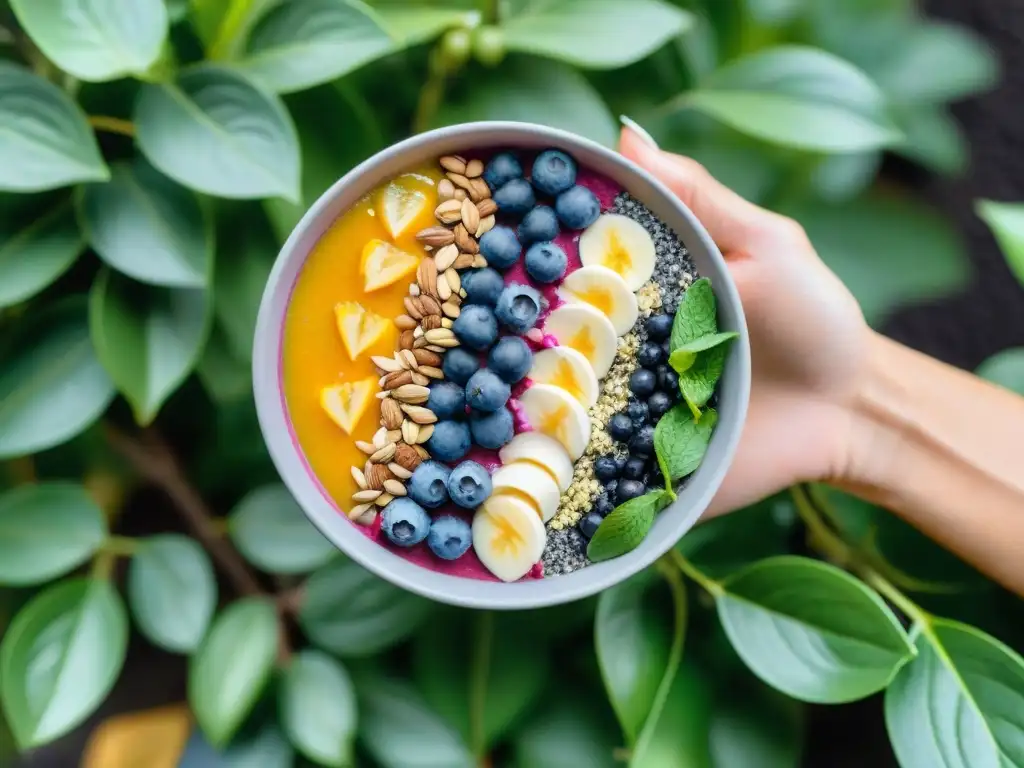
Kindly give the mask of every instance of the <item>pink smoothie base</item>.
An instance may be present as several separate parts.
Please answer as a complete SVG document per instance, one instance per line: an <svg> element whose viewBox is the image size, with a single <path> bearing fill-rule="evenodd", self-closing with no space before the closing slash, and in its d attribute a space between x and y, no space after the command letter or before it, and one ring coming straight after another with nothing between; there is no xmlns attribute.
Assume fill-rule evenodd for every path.
<svg viewBox="0 0 1024 768"><path fill-rule="evenodd" d="M395 547L381 532L381 515L369 526L351 523L364 535L397 555L428 570L459 577L490 581L499 581L482 564L472 547L456 561L446 561L434 555L425 542L410 548ZM558 296L558 283L542 284L533 281L525 271L524 260L520 260L504 274L505 283L530 285L540 292L546 303L537 324L537 328L543 328L543 319L563 302ZM325 500L341 515L346 514L328 493L310 466L296 434L284 395L283 372L283 358L279 357L278 366L279 390L292 443L301 459L304 469ZM577 183L590 189L600 201L602 212L609 210L622 188L605 177L581 167L578 172ZM578 243L582 231L562 231L554 242L564 249L568 257L567 275L581 267ZM508 406L513 415L515 434L531 430L517 399L532 384L527 377L514 387ZM474 446L461 461L472 460L479 463L492 473L502 465L497 453ZM430 511L432 517L449 514L471 521L473 512L452 504ZM534 351L557 345L557 340L545 334L538 340L526 339ZM543 579L543 566L538 562L523 579ZM535 154L518 153L525 170L531 168ZM279 345L283 357L284 327L282 323ZM515 227L517 222L501 220L497 223ZM486 162L487 155L475 155ZM552 205L553 201L539 201Z"/></svg>

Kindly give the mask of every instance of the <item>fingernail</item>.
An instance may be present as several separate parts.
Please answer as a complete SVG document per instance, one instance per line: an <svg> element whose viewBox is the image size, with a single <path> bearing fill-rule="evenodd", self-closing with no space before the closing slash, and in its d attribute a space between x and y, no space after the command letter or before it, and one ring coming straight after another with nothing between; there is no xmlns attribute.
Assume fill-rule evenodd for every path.
<svg viewBox="0 0 1024 768"><path fill-rule="evenodd" d="M658 144L648 132L632 119L624 115L620 115L619 119L621 124L635 133L647 144L653 148L658 149Z"/></svg>

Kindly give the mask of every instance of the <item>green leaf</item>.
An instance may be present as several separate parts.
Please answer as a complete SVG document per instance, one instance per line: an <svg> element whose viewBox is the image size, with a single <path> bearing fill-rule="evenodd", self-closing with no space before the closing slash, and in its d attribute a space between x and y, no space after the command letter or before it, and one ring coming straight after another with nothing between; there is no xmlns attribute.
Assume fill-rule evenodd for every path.
<svg viewBox="0 0 1024 768"><path fill-rule="evenodd" d="M196 369L198 375L211 399L218 404L222 404L240 401L252 396L252 370L251 365L238 358L223 329L219 324L215 324Z"/></svg>
<svg viewBox="0 0 1024 768"><path fill-rule="evenodd" d="M115 394L113 385L96 356L89 334L85 303L76 297L51 306L35 316L14 341L12 349L8 351L0 368L0 459L43 451L68 440L83 431L103 413Z"/></svg>
<svg viewBox="0 0 1024 768"><path fill-rule="evenodd" d="M580 73L565 65L523 56L510 56L499 68L477 71L465 81L465 86L444 103L438 111L435 126L476 121L503 120L535 122L576 133L610 147L617 145L619 131L617 123L598 93Z"/></svg>
<svg viewBox="0 0 1024 768"><path fill-rule="evenodd" d="M295 756L290 744L275 723L264 723L257 729L251 729L247 726L244 733L234 739L226 749L215 749L204 737L201 729L193 729L175 768L294 768Z"/></svg>
<svg viewBox="0 0 1024 768"><path fill-rule="evenodd" d="M59 67L80 80L93 81L111 80L133 74L145 74L159 56L168 31L168 15L164 0L11 0L11 6L21 25L44 54Z"/></svg>
<svg viewBox="0 0 1024 768"><path fill-rule="evenodd" d="M0 189L22 193L47 190L80 182L105 180L110 178L109 170L104 162L94 135L81 108L60 88L17 65L0 59L0 124L4 125L6 137L0 145Z"/></svg>
<svg viewBox="0 0 1024 768"><path fill-rule="evenodd" d="M728 578L723 584L724 592L717 600L718 615L735 650L754 673L771 686L799 700L817 703L841 703L863 698L886 688L902 665L914 655L914 649L900 623L878 595L856 579L831 565L804 558L784 556L761 561Z"/></svg>
<svg viewBox="0 0 1024 768"><path fill-rule="evenodd" d="M238 54L250 30L263 14L281 0L190 0L192 23L200 40L205 47L208 60L225 60L230 59Z"/></svg>
<svg viewBox="0 0 1024 768"><path fill-rule="evenodd" d="M894 116L905 137L904 141L892 147L892 151L939 173L950 175L962 173L968 165L970 151L964 134L956 120L944 108L928 105L916 105L910 106L894 105Z"/></svg>
<svg viewBox="0 0 1024 768"><path fill-rule="evenodd" d="M831 202L843 202L862 194L873 182L881 166L883 155L879 150L825 156L812 171L810 182L815 194L822 199Z"/></svg>
<svg viewBox="0 0 1024 768"><path fill-rule="evenodd" d="M679 386L685 402L696 418L700 419L700 408L704 407L714 393L716 386L723 372L728 351L726 346L717 346L699 354L692 365L683 373L679 377Z"/></svg>
<svg viewBox="0 0 1024 768"><path fill-rule="evenodd" d="M102 545L107 535L107 526L102 512L85 489L77 484L65 482L46 482L17 487L0 495L0 584L23 586L41 583L63 575L87 561Z"/></svg>
<svg viewBox="0 0 1024 768"><path fill-rule="evenodd" d="M24 205L25 198L12 196L10 201L5 199L3 208L0 212L0 308L11 306L30 298L48 286L67 271L85 247L75 219L72 204L66 199L52 202L41 211L35 206Z"/></svg>
<svg viewBox="0 0 1024 768"><path fill-rule="evenodd" d="M673 678L663 708L642 754L633 756L628 768L712 768L709 739L711 705L706 683L691 664L684 663Z"/></svg>
<svg viewBox="0 0 1024 768"><path fill-rule="evenodd" d="M398 643L412 634L432 611L433 603L397 587L375 576L352 561L336 560L314 573L307 582L305 596L298 615L299 624L313 643L342 657L359 657L373 655Z"/></svg>
<svg viewBox="0 0 1024 768"><path fill-rule="evenodd" d="M554 58L582 68L611 69L622 67L643 59L670 40L686 31L694 21L692 15L661 0L630 0L628 12L624 13L620 0L541 0L527 5L523 11L508 18L502 25L504 42L508 50Z"/></svg>
<svg viewBox="0 0 1024 768"><path fill-rule="evenodd" d="M673 497L668 491L658 490L630 500L616 507L602 523L587 547L587 556L594 563L614 558L633 550L643 541L653 524L656 515L670 503Z"/></svg>
<svg viewBox="0 0 1024 768"><path fill-rule="evenodd" d="M128 573L127 591L130 609L141 632L155 645L175 653L190 653L196 650L205 634L216 607L218 590L215 572L206 551L195 541L180 534L164 534L147 538L133 557Z"/></svg>
<svg viewBox="0 0 1024 768"><path fill-rule="evenodd" d="M669 364L677 373L682 374L688 371L698 359L698 354L726 344L740 334L736 332L720 332L707 334L686 342L675 348L669 357Z"/></svg>
<svg viewBox="0 0 1024 768"><path fill-rule="evenodd" d="M614 758L615 751L620 745L616 725L599 696L588 696L564 686L555 686L544 698L534 716L524 727L517 729L512 740L515 768L565 768L569 766L584 766L588 768L622 768L622 764Z"/></svg>
<svg viewBox="0 0 1024 768"><path fill-rule="evenodd" d="M121 598L109 582L79 579L61 582L36 595L19 611L0 643L0 694L5 715L20 749L25 750L51 742L78 726L100 705L114 685L124 663L128 638L128 622Z"/></svg>
<svg viewBox="0 0 1024 768"><path fill-rule="evenodd" d="M702 415L699 421L695 421L692 412L685 406L681 404L672 408L657 424L654 438L656 454L664 475L674 481L691 474L698 468L707 450L717 419L717 412L711 409Z"/></svg>
<svg viewBox="0 0 1024 768"><path fill-rule="evenodd" d="M976 205L977 213L991 229L1006 258L1008 265L1020 283L1024 286L1024 204L1014 203L1000 203L989 200L981 200Z"/></svg>
<svg viewBox="0 0 1024 768"><path fill-rule="evenodd" d="M718 687L721 695L717 696L712 709L709 739L713 765L728 768L800 768L802 759L805 725L801 705L748 675L742 682L731 680L719 682Z"/></svg>
<svg viewBox="0 0 1024 768"><path fill-rule="evenodd" d="M383 26L399 44L408 47L428 42L434 39L447 29L455 27L473 28L480 23L480 12L475 10L451 9L409 4L404 0L378 0L374 7L374 11L383 22Z"/></svg>
<svg viewBox="0 0 1024 768"><path fill-rule="evenodd" d="M96 278L90 296L90 327L97 354L117 386L131 404L137 422L144 426L154 419L165 401L187 377L197 363L209 333L211 318L208 291L201 289L175 289L141 285L105 269Z"/></svg>
<svg viewBox="0 0 1024 768"><path fill-rule="evenodd" d="M987 380L1012 391L1020 395L1024 395L1024 348L1019 347L1002 351L986 359L975 371L977 375Z"/></svg>
<svg viewBox="0 0 1024 768"><path fill-rule="evenodd" d="M905 768L922 768L940 765L950 768L975 768L979 766L1024 766L1024 658L1003 643L973 627L949 620L935 619L919 630L915 642L919 656L901 670L885 693L886 725L892 745L901 766Z"/></svg>
<svg viewBox="0 0 1024 768"><path fill-rule="evenodd" d="M213 231L195 195L158 172L141 157L132 162L121 162L112 166L112 180L106 183L84 185L78 197L80 217L89 242L105 262L127 276L146 283L171 287L200 288L207 285L213 253Z"/></svg>
<svg viewBox="0 0 1024 768"><path fill-rule="evenodd" d="M189 0L165 0L169 23L173 25L183 20L187 17L189 9Z"/></svg>
<svg viewBox="0 0 1024 768"><path fill-rule="evenodd" d="M280 714L282 725L289 739L301 753L318 764L340 768L350 765L352 749L356 729L357 707L353 685L346 670L336 661L319 651L305 650L294 657L283 675L279 699Z"/></svg>
<svg viewBox="0 0 1024 768"><path fill-rule="evenodd" d="M278 622L274 607L263 598L244 598L229 605L215 620L200 648L190 661L188 684L188 701L199 725L213 746L223 748L232 738L252 708L267 683L274 664L278 646Z"/></svg>
<svg viewBox="0 0 1024 768"><path fill-rule="evenodd" d="M699 338L718 333L717 318L717 304L710 280L706 278L700 278L685 291L676 312L670 340L670 347L673 351Z"/></svg>
<svg viewBox="0 0 1024 768"><path fill-rule="evenodd" d="M327 563L337 552L333 544L312 525L284 485L274 484L254 489L245 496L232 511L228 521L228 531L233 542L245 558L261 569L271 573L292 574L309 572Z"/></svg>
<svg viewBox="0 0 1024 768"><path fill-rule="evenodd" d="M800 46L779 46L752 54L730 64L708 77L697 90L683 94L670 104L677 107L692 107L712 116L741 131L770 142L806 150L834 153L845 153L883 148L902 138L888 112L883 94L865 74L847 62L823 51Z"/></svg>
<svg viewBox="0 0 1024 768"><path fill-rule="evenodd" d="M777 27L793 21L804 9L809 0L744 0L743 4L754 21L758 24L773 27Z"/></svg>
<svg viewBox="0 0 1024 768"><path fill-rule="evenodd" d="M212 65L203 65L183 71L175 82L143 85L136 101L134 119L139 147L151 163L164 174L184 185L215 196L248 199L278 197L297 202L300 183L299 147L293 123L280 100L239 73Z"/></svg>

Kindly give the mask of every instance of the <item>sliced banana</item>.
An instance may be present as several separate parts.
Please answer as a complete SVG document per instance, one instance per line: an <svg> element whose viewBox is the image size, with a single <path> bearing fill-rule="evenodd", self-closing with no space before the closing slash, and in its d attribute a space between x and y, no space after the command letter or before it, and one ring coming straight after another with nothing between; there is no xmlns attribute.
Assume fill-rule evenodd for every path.
<svg viewBox="0 0 1024 768"><path fill-rule="evenodd" d="M569 303L561 306L551 312L545 320L544 331L558 340L559 345L569 347L581 353L590 364L597 378L601 379L608 373L616 353L617 336L611 321L591 305L584 303Z"/></svg>
<svg viewBox="0 0 1024 768"><path fill-rule="evenodd" d="M533 506L544 523L550 520L558 509L561 493L557 484L552 475L538 465L528 461L520 461L502 466L491 476L492 484L492 495L500 494L517 496L526 500Z"/></svg>
<svg viewBox="0 0 1024 768"><path fill-rule="evenodd" d="M519 402L532 429L555 439L562 445L573 462L581 457L590 439L591 425L586 410L572 395L560 387L544 384L534 384L519 397Z"/></svg>
<svg viewBox="0 0 1024 768"><path fill-rule="evenodd" d="M516 462L531 462L548 472L556 482L561 493L565 493L571 485L573 474L573 463L564 447L557 440L539 432L533 431L518 434L499 451L499 457L504 465Z"/></svg>
<svg viewBox="0 0 1024 768"><path fill-rule="evenodd" d="M536 384L548 384L562 388L571 394L584 408L588 409L596 404L599 394L599 382L587 358L571 347L558 346L545 349L535 354L528 378Z"/></svg>
<svg viewBox="0 0 1024 768"><path fill-rule="evenodd" d="M631 291L636 292L651 278L655 264L655 247L652 239L642 225L623 215L607 213L602 215L580 236L579 251L581 262L585 267L594 265L603 266L616 272L622 277Z"/></svg>
<svg viewBox="0 0 1024 768"><path fill-rule="evenodd" d="M594 307L610 320L618 336L623 336L632 329L638 318L639 310L636 296L618 273L604 266L594 265L582 267L568 275L561 284L559 294L566 302L584 302Z"/></svg>
<svg viewBox="0 0 1024 768"><path fill-rule="evenodd" d="M546 530L540 517L527 501L512 495L491 495L474 515L472 526L472 537L474 549L481 562L490 572L503 581L510 582L516 581L526 575L541 558L546 541Z"/></svg>

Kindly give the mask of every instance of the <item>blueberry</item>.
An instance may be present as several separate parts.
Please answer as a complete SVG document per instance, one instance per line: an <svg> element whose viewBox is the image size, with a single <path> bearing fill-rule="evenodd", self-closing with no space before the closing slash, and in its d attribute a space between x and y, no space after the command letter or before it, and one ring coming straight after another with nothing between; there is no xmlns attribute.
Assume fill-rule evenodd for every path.
<svg viewBox="0 0 1024 768"><path fill-rule="evenodd" d="M509 384L516 383L526 376L532 365L533 355L528 344L521 338L517 336L509 336L499 339L488 355L488 368Z"/></svg>
<svg viewBox="0 0 1024 768"><path fill-rule="evenodd" d="M641 480L646 470L646 459L635 456L631 456L626 462L622 477L628 480Z"/></svg>
<svg viewBox="0 0 1024 768"><path fill-rule="evenodd" d="M465 300L467 304L478 304L494 307L504 287L504 280L500 273L489 267L487 268L467 270L461 277L461 287L465 289L467 296Z"/></svg>
<svg viewBox="0 0 1024 768"><path fill-rule="evenodd" d="M655 428L649 425L640 428L630 440L628 445L631 453L637 456L648 458L654 454L654 436Z"/></svg>
<svg viewBox="0 0 1024 768"><path fill-rule="evenodd" d="M597 499L594 504L593 511L602 517L604 517L611 513L615 509L615 504L607 495L602 493Z"/></svg>
<svg viewBox="0 0 1024 768"><path fill-rule="evenodd" d="M629 384L630 391L639 398L647 398L655 391L657 383L656 376L652 371L643 368L635 370L630 377Z"/></svg>
<svg viewBox="0 0 1024 768"><path fill-rule="evenodd" d="M430 526L427 542L430 549L437 556L446 560L455 560L462 556L469 548L472 542L471 524L460 518L450 515L444 515L436 518Z"/></svg>
<svg viewBox="0 0 1024 768"><path fill-rule="evenodd" d="M658 314L650 317L646 322L646 328L649 338L654 341L659 342L668 339L671 333L674 317L668 314Z"/></svg>
<svg viewBox="0 0 1024 768"><path fill-rule="evenodd" d="M647 404L643 402L633 400L627 406L626 413L631 419L635 426L639 426L646 422L649 416L649 412Z"/></svg>
<svg viewBox="0 0 1024 768"><path fill-rule="evenodd" d="M616 501L621 504L634 498L644 495L646 488L641 481L624 479L619 482L616 494Z"/></svg>
<svg viewBox="0 0 1024 768"><path fill-rule="evenodd" d="M619 480L617 479L613 479L604 483L603 487L605 492L610 498L614 498L616 493Z"/></svg>
<svg viewBox="0 0 1024 768"><path fill-rule="evenodd" d="M496 340L498 333L497 322L493 312L489 307L474 304L466 306L455 320L452 329L456 337L461 341L463 346L473 350L482 351L488 349Z"/></svg>
<svg viewBox="0 0 1024 768"><path fill-rule="evenodd" d="M581 186L575 186L557 196L555 208L559 219L566 228L573 229L584 229L594 223L600 214L600 202L591 190Z"/></svg>
<svg viewBox="0 0 1024 768"><path fill-rule="evenodd" d="M438 461L428 460L419 464L414 471L407 484L408 495L411 500L427 508L436 508L448 501L447 485L450 469Z"/></svg>
<svg viewBox="0 0 1024 768"><path fill-rule="evenodd" d="M430 410L440 419L459 418L465 416L465 404L464 387L449 381L443 381L432 384L426 407Z"/></svg>
<svg viewBox="0 0 1024 768"><path fill-rule="evenodd" d="M534 280L544 283L552 283L562 278L566 272L568 261L565 251L559 246L552 242L539 242L530 246L526 253L525 260L526 271Z"/></svg>
<svg viewBox="0 0 1024 768"><path fill-rule="evenodd" d="M579 524L579 529L583 536L589 539L593 537L603 520L601 516L595 512L591 512L582 519Z"/></svg>
<svg viewBox="0 0 1024 768"><path fill-rule="evenodd" d="M483 173L483 178L492 191L514 179L522 177L523 169L517 157L508 151L496 155L488 162Z"/></svg>
<svg viewBox="0 0 1024 768"><path fill-rule="evenodd" d="M608 423L607 430L608 434L615 440L622 442L628 441L633 436L634 426L632 420L624 413L617 413L612 416Z"/></svg>
<svg viewBox="0 0 1024 768"><path fill-rule="evenodd" d="M537 156L532 169L531 180L534 187L541 193L552 196L556 196L572 187L576 183L577 167L572 157L563 152L552 149L543 152Z"/></svg>
<svg viewBox="0 0 1024 768"><path fill-rule="evenodd" d="M412 499L407 497L401 497L393 500L383 510L381 521L381 528L391 542L402 547L411 547L426 539L431 528L431 521L429 516L422 506Z"/></svg>
<svg viewBox="0 0 1024 768"><path fill-rule="evenodd" d="M671 340L666 340L661 344L664 355L666 360L670 357L672 351L671 346Z"/></svg>
<svg viewBox="0 0 1024 768"><path fill-rule="evenodd" d="M524 179L512 179L494 191L492 198L501 213L517 216L525 215L535 204L535 197L533 189L529 182Z"/></svg>
<svg viewBox="0 0 1024 768"><path fill-rule="evenodd" d="M637 361L641 367L652 368L663 362L664 358L663 350L660 344L647 342L641 347L637 355Z"/></svg>
<svg viewBox="0 0 1024 768"><path fill-rule="evenodd" d="M498 226L485 233L479 240L480 253L484 256L490 266L499 269L506 269L512 266L518 261L521 251L521 245L514 231L508 227Z"/></svg>
<svg viewBox="0 0 1024 768"><path fill-rule="evenodd" d="M425 446L431 456L441 461L451 462L460 460L469 450L471 443L469 426L463 421L443 420L436 423L432 434Z"/></svg>
<svg viewBox="0 0 1024 768"><path fill-rule="evenodd" d="M658 391L654 393L648 400L647 404L652 419L658 420L673 407L674 402L672 397L666 393Z"/></svg>
<svg viewBox="0 0 1024 768"><path fill-rule="evenodd" d="M502 447L510 441L514 435L514 429L513 416L507 408L500 408L492 413L473 412L470 417L470 428L473 439L480 447L490 450L496 450Z"/></svg>
<svg viewBox="0 0 1024 768"><path fill-rule="evenodd" d="M462 462L452 470L449 476L447 485L449 496L454 503L465 508L474 509L484 502L491 494L492 486L490 475L484 467L477 462L469 460Z"/></svg>
<svg viewBox="0 0 1024 768"><path fill-rule="evenodd" d="M517 231L520 242L525 245L530 243L554 240L558 235L560 230L557 215L551 207L542 205L535 207L526 214L519 226Z"/></svg>
<svg viewBox="0 0 1024 768"><path fill-rule="evenodd" d="M615 479L620 475L620 468L615 458L611 456L601 456L595 460L593 465L594 473L598 480L604 481Z"/></svg>
<svg viewBox="0 0 1024 768"><path fill-rule="evenodd" d="M475 373L466 384L466 402L473 409L485 412L493 412L503 407L510 397L510 387L493 372L485 367Z"/></svg>
<svg viewBox="0 0 1024 768"><path fill-rule="evenodd" d="M498 301L495 313L500 322L515 333L524 334L534 326L539 316L541 304L540 294L532 287L514 283L505 287Z"/></svg>
<svg viewBox="0 0 1024 768"><path fill-rule="evenodd" d="M677 373L669 367L663 371L659 370L657 377L658 386L659 390L671 396L675 400L679 394L679 378Z"/></svg>
<svg viewBox="0 0 1024 768"><path fill-rule="evenodd" d="M480 365L477 357L468 351L459 347L448 349L443 359L442 370L448 381L464 386L471 376L479 369Z"/></svg>

